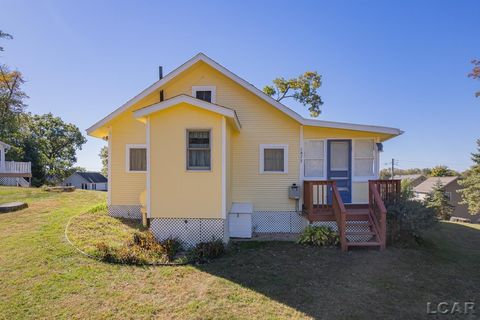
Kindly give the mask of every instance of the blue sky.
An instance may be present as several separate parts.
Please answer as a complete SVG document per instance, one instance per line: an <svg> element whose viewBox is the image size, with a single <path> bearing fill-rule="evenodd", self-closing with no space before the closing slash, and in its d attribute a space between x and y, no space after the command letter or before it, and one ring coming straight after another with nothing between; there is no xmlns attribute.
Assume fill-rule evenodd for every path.
<svg viewBox="0 0 480 320"><path fill-rule="evenodd" d="M405 134L385 144L381 163L397 158L400 168L423 167L444 164L461 171L471 165L470 154L475 148L475 140L480 137L480 98L474 98L474 92L480 89L480 82L466 77L471 68L470 60L480 57L480 44L478 40L480 1L197 1L0 1L0 29L13 35L15 40L1 42L6 50L0 57L0 61L21 70L27 80L24 89L30 97L28 110L34 113L51 112L79 126L82 131L157 80L159 64L167 73L197 53L203 52L232 71L260 88L278 76L293 77L307 70L316 70L324 77L320 93L325 102L320 119L397 127L405 130ZM78 165L94 171L101 166L98 153L104 141L89 137L86 145L78 154ZM306 109L287 100L287 105L307 117Z"/></svg>

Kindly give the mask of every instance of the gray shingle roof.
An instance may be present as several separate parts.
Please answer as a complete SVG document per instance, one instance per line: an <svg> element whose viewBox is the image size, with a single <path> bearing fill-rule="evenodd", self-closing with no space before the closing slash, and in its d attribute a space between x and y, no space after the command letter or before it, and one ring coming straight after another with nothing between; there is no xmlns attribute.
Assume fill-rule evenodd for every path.
<svg viewBox="0 0 480 320"><path fill-rule="evenodd" d="M108 182L108 179L100 173L98 172L75 172L90 183L104 183Z"/></svg>
<svg viewBox="0 0 480 320"><path fill-rule="evenodd" d="M423 193L428 193L432 192L434 188L438 181L445 187L445 186L458 179L457 175L452 177L431 177L427 179L414 188L413 189L414 192Z"/></svg>

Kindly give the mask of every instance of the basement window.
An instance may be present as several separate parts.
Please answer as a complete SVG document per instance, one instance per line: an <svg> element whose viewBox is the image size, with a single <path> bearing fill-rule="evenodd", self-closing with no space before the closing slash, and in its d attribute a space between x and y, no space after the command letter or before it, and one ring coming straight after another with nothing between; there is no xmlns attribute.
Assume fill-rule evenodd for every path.
<svg viewBox="0 0 480 320"><path fill-rule="evenodd" d="M200 100L207 101L205 102L215 103L216 101L216 87L214 86L193 86L192 89L192 96Z"/></svg>

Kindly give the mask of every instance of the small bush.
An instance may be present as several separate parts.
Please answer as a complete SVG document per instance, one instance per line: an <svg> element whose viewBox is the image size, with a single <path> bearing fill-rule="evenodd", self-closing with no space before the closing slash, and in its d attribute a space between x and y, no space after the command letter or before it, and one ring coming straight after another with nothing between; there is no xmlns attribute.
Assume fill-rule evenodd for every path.
<svg viewBox="0 0 480 320"><path fill-rule="evenodd" d="M387 210L387 233L390 244L397 244L409 246L412 244L417 244L421 242L423 233L426 230L430 228L437 222L435 210L429 208L419 201L404 198L403 196L390 203L386 204Z"/></svg>
<svg viewBox="0 0 480 320"><path fill-rule="evenodd" d="M182 245L180 241L178 239L174 238L168 238L168 239L161 241L160 244L163 248L163 251L170 261L171 260L175 257L176 254L182 250Z"/></svg>
<svg viewBox="0 0 480 320"><path fill-rule="evenodd" d="M215 258L219 257L225 253L225 245L222 240L211 240L213 241L199 243L190 251L189 256L191 262L205 263Z"/></svg>
<svg viewBox="0 0 480 320"><path fill-rule="evenodd" d="M336 246L339 242L339 237L337 233L330 228L325 226L307 226L302 233L297 241L297 243L301 244L317 246Z"/></svg>

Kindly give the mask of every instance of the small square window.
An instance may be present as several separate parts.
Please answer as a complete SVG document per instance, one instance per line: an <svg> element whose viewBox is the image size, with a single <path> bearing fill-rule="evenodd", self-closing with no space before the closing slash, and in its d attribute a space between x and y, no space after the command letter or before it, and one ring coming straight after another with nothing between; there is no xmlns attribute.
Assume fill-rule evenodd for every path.
<svg viewBox="0 0 480 320"><path fill-rule="evenodd" d="M202 100L209 102L211 102L211 93L212 95L211 91L196 91L196 98Z"/></svg>
<svg viewBox="0 0 480 320"><path fill-rule="evenodd" d="M147 150L145 145L127 145L126 164L126 168L127 172L147 172Z"/></svg>
<svg viewBox="0 0 480 320"><path fill-rule="evenodd" d="M187 130L187 170L211 170L211 138L210 130Z"/></svg>
<svg viewBox="0 0 480 320"><path fill-rule="evenodd" d="M288 145L260 145L260 173L287 173L288 163L287 161L288 157Z"/></svg>
<svg viewBox="0 0 480 320"><path fill-rule="evenodd" d="M212 103L216 103L216 87L214 86L192 86L192 97L194 97L197 99Z"/></svg>

